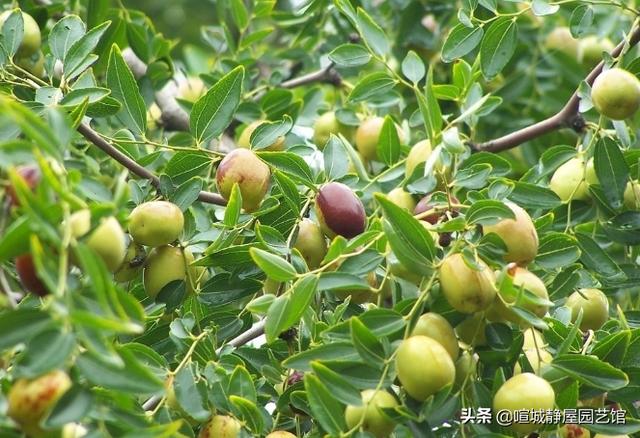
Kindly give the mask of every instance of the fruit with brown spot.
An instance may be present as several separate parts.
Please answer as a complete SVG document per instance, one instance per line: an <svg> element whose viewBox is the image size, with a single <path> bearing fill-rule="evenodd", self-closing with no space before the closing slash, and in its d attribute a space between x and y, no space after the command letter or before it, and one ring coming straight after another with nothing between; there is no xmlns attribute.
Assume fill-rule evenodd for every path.
<svg viewBox="0 0 640 438"><path fill-rule="evenodd" d="M224 415L214 415L211 419L201 430L197 438L239 438L241 430L241 425L239 421L232 417Z"/></svg>

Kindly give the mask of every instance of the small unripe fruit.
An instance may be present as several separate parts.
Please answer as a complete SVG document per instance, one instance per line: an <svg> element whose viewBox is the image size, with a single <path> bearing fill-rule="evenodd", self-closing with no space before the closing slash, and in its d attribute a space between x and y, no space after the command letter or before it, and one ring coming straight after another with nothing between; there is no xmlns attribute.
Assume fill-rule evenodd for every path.
<svg viewBox="0 0 640 438"><path fill-rule="evenodd" d="M43 282L39 277L31 254L23 254L15 258L15 268L22 286L28 291L42 297L50 293Z"/></svg>
<svg viewBox="0 0 640 438"><path fill-rule="evenodd" d="M262 202L269 188L271 172L268 166L262 161L258 157L253 151L246 149L235 149L226 155L217 168L216 177L216 183L221 195L228 201L231 194L234 184L238 184L242 197L243 204L242 206L246 212L252 212L257 210Z"/></svg>
<svg viewBox="0 0 640 438"><path fill-rule="evenodd" d="M415 216L418 216L435 209L437 205L436 203L432 201L432 195L430 194L423 197L417 204L413 212ZM441 218L445 217L445 211L435 211L425 216L420 217L420 219L434 225L439 222ZM457 208L453 207L450 212L452 217L457 217L459 211ZM450 199L450 204L458 204L459 200L453 195Z"/></svg>
<svg viewBox="0 0 640 438"><path fill-rule="evenodd" d="M406 392L413 398L419 401L423 401L448 385L453 384L455 377L455 366L449 354L441 344L427 336L413 336L401 342L396 355L396 370L398 378Z"/></svg>
<svg viewBox="0 0 640 438"><path fill-rule="evenodd" d="M240 436L241 426L240 422L233 417L221 415L215 415L201 430L197 438L236 438Z"/></svg>
<svg viewBox="0 0 640 438"><path fill-rule="evenodd" d="M296 438L296 435L286 431L274 431L266 436L266 438Z"/></svg>
<svg viewBox="0 0 640 438"><path fill-rule="evenodd" d="M316 197L315 208L317 218L324 233L332 240L337 234L349 239L363 233L366 227L366 215L364 207L361 201L349 187L341 183L335 182L331 182L321 187Z"/></svg>
<svg viewBox="0 0 640 438"><path fill-rule="evenodd" d="M549 383L545 380L531 373L524 373L515 376L505 382L495 394L493 402L493 409L496 413L502 410L514 411L519 410L546 410L553 409L555 405L555 392ZM509 427L519 434L526 434L538 429L540 425L528 423L514 423Z"/></svg>
<svg viewBox="0 0 640 438"><path fill-rule="evenodd" d="M422 140L414 145L411 149L407 157L405 164L405 175L407 178L411 176L420 163L425 163L433 151L429 140Z"/></svg>
<svg viewBox="0 0 640 438"><path fill-rule="evenodd" d="M26 184L31 190L35 190L41 179L41 173L39 167L32 165L26 165L17 168L16 171L19 176L23 179ZM19 206L20 202L18 198L14 186L8 186L6 192L7 196L9 200L10 206Z"/></svg>
<svg viewBox="0 0 640 438"><path fill-rule="evenodd" d="M598 330L608 320L609 314L609 304L606 295L601 291L597 289L582 289L573 293L566 301L566 306L571 309L572 317L572 321L576 320L580 311L583 310L583 317L579 328L584 331L591 330Z"/></svg>
<svg viewBox="0 0 640 438"><path fill-rule="evenodd" d="M385 438L389 436L395 427L394 423L380 408L392 408L398 405L394 396L383 390L365 390L361 392L363 404L360 406L348 405L345 411L345 418L348 429L351 429L357 426L362 419L361 430L368 432L377 438Z"/></svg>
<svg viewBox="0 0 640 438"><path fill-rule="evenodd" d="M482 314L478 313L467 318L460 323L455 328L455 332L461 341L468 345L479 346L483 346L487 344L487 342L485 330L487 323Z"/></svg>
<svg viewBox="0 0 640 438"><path fill-rule="evenodd" d="M591 93L591 97L596 110L601 114L613 120L623 120L633 116L640 107L640 80L633 74L625 70L618 68L613 68L600 74L594 81Z"/></svg>
<svg viewBox="0 0 640 438"><path fill-rule="evenodd" d="M565 27L559 27L549 33L545 41L546 48L552 51L558 51L563 53L574 60L578 61L580 52L579 41L572 36L569 28Z"/></svg>
<svg viewBox="0 0 640 438"><path fill-rule="evenodd" d="M94 229L86 240L87 246L100 257L109 271L114 272L120 267L124 259L126 251L126 238L123 229L115 217L108 217L102 219L99 225ZM81 238L89 232L91 225L91 215L89 210L81 210L72 214L69 219L72 236L77 239Z"/></svg>
<svg viewBox="0 0 640 438"><path fill-rule="evenodd" d="M317 118L313 126L314 130L313 141L316 146L321 150L323 150L329 140L331 134L335 135L342 134L345 138L350 139L353 135L354 128L340 123L336 116L335 112L330 111L323 114Z"/></svg>
<svg viewBox="0 0 640 438"><path fill-rule="evenodd" d="M452 307L462 313L473 313L487 309L493 302L496 296L495 279L493 271L480 259L475 262L480 266L481 270L477 271L467 266L461 254L457 253L448 256L443 260L439 270L441 290L447 300Z"/></svg>
<svg viewBox="0 0 640 438"><path fill-rule="evenodd" d="M327 247L325 237L320 227L314 222L309 219L305 218L299 224L298 234L295 242L294 247L299 250L308 266L311 269L315 269L319 267L327 252Z"/></svg>
<svg viewBox="0 0 640 438"><path fill-rule="evenodd" d="M636 181L628 182L625 189L623 198L624 200L624 205L627 209L634 210L640 209L640 183Z"/></svg>
<svg viewBox="0 0 640 438"><path fill-rule="evenodd" d="M465 349L455 363L455 380L454 384L456 388L460 388L466 379L472 380L476 374L477 362L478 359L476 355L473 355Z"/></svg>
<svg viewBox="0 0 640 438"><path fill-rule="evenodd" d="M418 320L410 336L422 335L434 339L442 345L454 361L458 358L459 350L458 341L453 328L446 319L437 313L430 312L422 315Z"/></svg>
<svg viewBox="0 0 640 438"><path fill-rule="evenodd" d="M40 51L38 51L33 54L28 56L21 57L17 57L15 60L16 65L32 74L37 77L40 78L44 77L45 70L44 67L44 54Z"/></svg>
<svg viewBox="0 0 640 438"><path fill-rule="evenodd" d="M580 41L581 62L588 67L595 67L603 58L603 52L610 53L615 47L609 38L600 38L593 35L587 37Z"/></svg>
<svg viewBox="0 0 640 438"><path fill-rule="evenodd" d="M155 299L162 289L168 284L174 281L183 281L187 279L187 269L192 281L195 281L196 269L190 264L195 260L191 252L180 248L167 245L156 248L149 254L143 274L145 291L149 297ZM187 284L187 292L189 293L193 291L191 284Z"/></svg>
<svg viewBox="0 0 640 438"><path fill-rule="evenodd" d="M595 171L585 170L585 164L583 159L579 158L573 158L566 162L556 169L549 183L549 188L558 195L562 202L568 202L572 200L588 200L589 196L587 176L591 179L595 178Z"/></svg>
<svg viewBox="0 0 640 438"><path fill-rule="evenodd" d="M7 415L20 425L23 431L30 436L38 436L43 433L40 423L60 399L72 386L72 382L66 373L60 370L55 370L34 379L19 379L12 386L7 397Z"/></svg>
<svg viewBox="0 0 640 438"><path fill-rule="evenodd" d="M23 25L23 37L18 49L17 56L28 56L38 51L41 46L41 34L39 26L32 16L22 11ZM0 14L0 30L13 11L12 10L8 10Z"/></svg>
<svg viewBox="0 0 640 438"><path fill-rule="evenodd" d="M548 345L542 333L535 329L531 327L524 331L524 336L523 349L528 349L543 348Z"/></svg>
<svg viewBox="0 0 640 438"><path fill-rule="evenodd" d="M143 246L138 244L130 239L124 260L118 269L114 274L114 279L119 282L126 282L131 281L138 277L138 276L142 270L146 257L146 253Z"/></svg>
<svg viewBox="0 0 640 438"><path fill-rule="evenodd" d="M261 120L257 120L248 125L242 132L239 137L237 143L238 148L250 149L251 145L250 140L253 133L258 127L265 122ZM285 144L285 136L279 136L272 144L261 150L270 151L283 151Z"/></svg>
<svg viewBox="0 0 640 438"><path fill-rule="evenodd" d="M387 196L390 201L394 203L394 204L411 212L415 209L416 203L411 194L402 189L403 188L398 187L390 191Z"/></svg>
<svg viewBox="0 0 640 438"><path fill-rule="evenodd" d="M206 87L204 83L201 78L197 77L189 77L179 83L176 97L187 101L194 102L206 93Z"/></svg>
<svg viewBox="0 0 640 438"><path fill-rule="evenodd" d="M169 244L177 240L182 232L184 227L184 217L182 212L178 206L170 202L164 201L150 201L139 205L133 210L129 216L129 232L136 243L153 247L156 247Z"/></svg>
<svg viewBox="0 0 640 438"><path fill-rule="evenodd" d="M590 431L576 424L567 424L561 427L558 434L560 438L590 438L591 436Z"/></svg>
<svg viewBox="0 0 640 438"><path fill-rule="evenodd" d="M374 161L378 159L377 152L377 148L381 132L385 119L381 117L372 117L362 122L360 126L357 128L355 136L355 143L358 151L365 160L372 160ZM401 143L404 143L404 134L401 128L396 125L397 132Z"/></svg>
<svg viewBox="0 0 640 438"><path fill-rule="evenodd" d="M531 218L527 212L516 204L510 202L506 204L513 212L515 216L513 219L509 218L503 219L495 224L482 226L485 234L494 233L498 235L506 245L507 252L504 256L505 261L510 262L514 262L523 265L530 263L537 255L539 242L537 233L535 227Z"/></svg>
<svg viewBox="0 0 640 438"><path fill-rule="evenodd" d="M523 288L540 298L548 300L548 292L542 280L534 274L524 268L517 267L510 274L513 278L513 284L516 289ZM515 301L510 297L497 297L495 302L491 307L487 313L488 318L493 321L508 321L524 325L527 323L514 312L502 301L505 300L509 305ZM518 305L541 318L545 315L548 309L546 306L538 305L523 301Z"/></svg>

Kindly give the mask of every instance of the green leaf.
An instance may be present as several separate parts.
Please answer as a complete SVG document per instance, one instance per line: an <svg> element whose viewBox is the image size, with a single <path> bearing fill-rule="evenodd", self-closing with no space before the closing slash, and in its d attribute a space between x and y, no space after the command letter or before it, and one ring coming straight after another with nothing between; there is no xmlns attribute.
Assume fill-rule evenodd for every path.
<svg viewBox="0 0 640 438"><path fill-rule="evenodd" d="M344 404L357 406L362 405L362 400L360 392L346 379L320 362L315 361L310 363L313 371L318 378L327 388L336 399Z"/></svg>
<svg viewBox="0 0 640 438"><path fill-rule="evenodd" d="M250 22L249 14L243 0L232 0L228 3L231 10L233 19L237 27L241 30L245 30Z"/></svg>
<svg viewBox="0 0 640 438"><path fill-rule="evenodd" d="M277 281L287 281L291 280L297 276L297 273L295 269L289 262L278 256L258 248L253 247L249 249L250 254L254 261L267 275L270 278Z"/></svg>
<svg viewBox="0 0 640 438"><path fill-rule="evenodd" d="M384 120L380 133L377 146L377 155L381 161L390 166L396 163L400 157L401 153L400 141L397 128L395 123L391 116L387 115Z"/></svg>
<svg viewBox="0 0 640 438"><path fill-rule="evenodd" d="M210 412L207 405L206 396L197 384L198 378L195 370L194 364L188 364L184 367L174 376L173 385L176 399L181 408L191 417L202 422L206 421L210 416Z"/></svg>
<svg viewBox="0 0 640 438"><path fill-rule="evenodd" d="M555 4L551 4L546 0L532 0L532 12L537 16L543 16L555 14L559 9L561 5Z"/></svg>
<svg viewBox="0 0 640 438"><path fill-rule="evenodd" d="M494 224L503 219L511 219L515 218L513 211L506 205L503 202L495 200L481 200L473 203L466 213L465 217L468 224L471 225L475 224L488 225Z"/></svg>
<svg viewBox="0 0 640 438"><path fill-rule="evenodd" d="M55 59L64 60L71 46L77 41L85 35L86 31L85 23L76 15L68 15L57 21L50 31L48 39L49 43L49 47Z"/></svg>
<svg viewBox="0 0 640 438"><path fill-rule="evenodd" d="M135 133L139 135L143 134L146 129L146 108L133 74L124 60L118 46L114 44L112 47L107 68L107 83L111 91L111 96L122 103L122 107L116 116L120 122Z"/></svg>
<svg viewBox="0 0 640 438"><path fill-rule="evenodd" d="M277 297L270 306L266 316L265 327L265 336L268 344L274 342L280 334L280 333L288 328L289 321L290 303L290 295L282 295Z"/></svg>
<svg viewBox="0 0 640 438"><path fill-rule="evenodd" d="M22 216L11 223L4 232L0 240L0 263L28 252L30 247L29 242L29 237L31 233L31 229L28 216Z"/></svg>
<svg viewBox="0 0 640 438"><path fill-rule="evenodd" d="M435 95L433 80L433 70L431 66L428 72L424 95L419 89L415 88L415 92L419 108L422 115L427 134L427 136L431 142L432 145L439 144L438 137L442 124L442 113Z"/></svg>
<svg viewBox="0 0 640 438"><path fill-rule="evenodd" d="M552 366L566 374L568 376L577 380L582 383L607 391L619 389L625 387L629 382L627 375L624 372L594 356L586 355L564 354L553 359Z"/></svg>
<svg viewBox="0 0 640 438"><path fill-rule="evenodd" d="M588 4L579 4L572 12L570 19L570 30L572 35L576 38L580 38L586 35L590 31L593 24L594 16L594 12L592 6Z"/></svg>
<svg viewBox="0 0 640 438"><path fill-rule="evenodd" d="M264 420L262 414L255 403L242 397L233 395L229 396L229 400L237 410L248 429L254 433L254 436L261 436L264 428Z"/></svg>
<svg viewBox="0 0 640 438"><path fill-rule="evenodd" d="M548 269L555 269L568 266L580 259L581 251L575 238L564 233L559 233L554 232L545 234L540 240L538 253L536 257L536 263L542 267Z"/></svg>
<svg viewBox="0 0 640 438"><path fill-rule="evenodd" d="M243 66L239 66L224 76L208 90L206 94L200 98L194 103L190 116L190 130L199 143L205 143L223 133L230 123L240 102L245 71Z"/></svg>
<svg viewBox="0 0 640 438"><path fill-rule="evenodd" d="M480 63L482 72L486 79L491 79L501 72L514 54L517 43L517 37L518 33L516 19L506 18L500 18L491 24L483 38L480 49Z"/></svg>
<svg viewBox="0 0 640 438"><path fill-rule="evenodd" d="M250 374L244 366L236 366L229 380L228 391L229 394L239 396L249 400L253 402L257 402L257 396L256 389Z"/></svg>
<svg viewBox="0 0 640 438"><path fill-rule="evenodd" d="M595 147L594 160L595 171L606 199L612 208L617 209L622 206L622 200L623 196L629 176L629 169L617 143L613 140L607 137L599 141Z"/></svg>
<svg viewBox="0 0 640 438"><path fill-rule="evenodd" d="M373 52L379 56L384 57L389 51L389 43L388 38L382 29L371 17L364 9L358 7L356 19L358 28L363 39Z"/></svg>
<svg viewBox="0 0 640 438"><path fill-rule="evenodd" d="M185 211L198 199L200 192L203 188L204 181L199 177L195 177L190 180L185 182L176 188L174 192L169 197L169 201L175 204L183 211Z"/></svg>
<svg viewBox="0 0 640 438"><path fill-rule="evenodd" d="M392 78L385 72L375 72L369 74L358 81L354 88L351 91L348 98L353 103L364 101L378 95L383 94L391 90L396 84L396 80Z"/></svg>
<svg viewBox="0 0 640 438"><path fill-rule="evenodd" d="M593 238L586 234L582 233L576 233L576 238L582 253L581 256L581 260L585 266L609 280L619 279L624 277L624 274L616 263L598 244Z"/></svg>
<svg viewBox="0 0 640 438"><path fill-rule="evenodd" d="M358 67L367 64L371 59L371 55L366 48L358 44L343 44L334 49L329 55L329 59L341 67Z"/></svg>
<svg viewBox="0 0 640 438"><path fill-rule="evenodd" d="M293 125L292 119L289 116L285 115L281 121L273 122L263 122L252 132L250 140L251 148L254 150L261 150L266 148L273 144L279 137L284 136L289 133Z"/></svg>
<svg viewBox="0 0 640 438"><path fill-rule="evenodd" d="M322 383L318 377L311 374L306 374L304 380L305 388L310 407L314 417L325 431L333 436L338 436L345 428L343 408L335 399L326 387Z"/></svg>
<svg viewBox="0 0 640 438"><path fill-rule="evenodd" d="M462 24L458 24L450 32L444 44L442 51L442 59L446 64L464 56L476 48L482 39L484 32L483 28L479 26L472 28L466 26Z"/></svg>
<svg viewBox="0 0 640 438"><path fill-rule="evenodd" d="M359 361L360 357L358 353L355 349L351 341L346 342L337 341L329 344L323 344L309 349L293 355L289 357L282 362L283 366L305 372L312 372L311 361L317 361L327 362L334 361Z"/></svg>
<svg viewBox="0 0 640 438"><path fill-rule="evenodd" d="M24 34L24 20L20 9L14 9L5 20L2 26L2 44L8 55L12 57L15 55L22 42Z"/></svg>
<svg viewBox="0 0 640 438"><path fill-rule="evenodd" d="M92 394L87 390L78 385L74 385L67 391L55 405L52 411L47 417L44 422L44 427L52 429L58 429L70 423L77 422L83 419L93 407L95 400Z"/></svg>
<svg viewBox="0 0 640 438"><path fill-rule="evenodd" d="M27 342L35 336L54 326L54 322L47 313L35 309L25 308L20 308L14 310L6 311L0 314L0 333L3 333L0 337L0 350L5 350L18 344L23 342Z"/></svg>
<svg viewBox="0 0 640 438"><path fill-rule="evenodd" d="M65 55L64 60L64 76L67 81L78 76L99 58L92 53L95 49L106 31L112 22L108 21L95 27L73 43Z"/></svg>
<svg viewBox="0 0 640 438"><path fill-rule="evenodd" d="M351 335L351 339L356 349L365 363L382 365L386 355L382 345L378 339L355 315L350 321Z"/></svg>
<svg viewBox="0 0 640 438"><path fill-rule="evenodd" d="M415 84L424 78L426 71L424 63L420 57L412 50L408 52L408 53L403 61L401 66L403 74L412 82Z"/></svg>
<svg viewBox="0 0 640 438"><path fill-rule="evenodd" d="M105 98L110 94L110 90L106 88L94 87L89 87L87 88L82 88L71 91L61 99L60 104L64 106L74 106L82 104L86 99L89 104L93 104Z"/></svg>
<svg viewBox="0 0 640 438"><path fill-rule="evenodd" d="M64 366L68 358L76 347L76 340L73 334L54 329L39 333L29 340L25 349L18 357L13 372L16 377L34 378L54 369L60 368Z"/></svg>
<svg viewBox="0 0 640 438"><path fill-rule="evenodd" d="M238 184L234 183L231 194L226 205L225 210L224 218L223 223L228 227L234 227L237 223L240 216L242 203L242 195Z"/></svg>

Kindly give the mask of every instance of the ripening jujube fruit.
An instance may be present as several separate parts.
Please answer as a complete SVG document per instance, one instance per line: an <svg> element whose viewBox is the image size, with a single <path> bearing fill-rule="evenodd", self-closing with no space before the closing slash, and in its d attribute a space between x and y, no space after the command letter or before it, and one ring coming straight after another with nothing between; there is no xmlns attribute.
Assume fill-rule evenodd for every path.
<svg viewBox="0 0 640 438"><path fill-rule="evenodd" d="M120 267L125 257L126 251L126 237L120 224L115 217L102 218L99 224L90 234L85 241L88 247L100 257L109 271L114 272ZM91 214L89 210L81 210L72 214L69 219L73 237L77 239L83 238L90 231L91 225Z"/></svg>
<svg viewBox="0 0 640 438"><path fill-rule="evenodd" d="M456 253L447 256L442 262L439 271L441 290L447 300L452 307L462 313L473 313L487 309L493 302L496 296L495 277L493 272L483 261L478 259L476 263L480 268L480 270L475 270L468 266L464 260L462 254Z"/></svg>
<svg viewBox="0 0 640 438"><path fill-rule="evenodd" d="M591 434L590 431L576 424L566 424L560 428L558 434L559 438L591 438Z"/></svg>
<svg viewBox="0 0 640 438"><path fill-rule="evenodd" d="M256 120L249 124L245 128L240 135L236 144L238 148L251 149L251 137L254 131L261 125L266 122L262 120ZM283 151L285 144L285 136L279 136L273 143L265 148L261 149L267 151Z"/></svg>
<svg viewBox="0 0 640 438"><path fill-rule="evenodd" d="M296 435L286 431L274 431L266 436L266 438L296 438Z"/></svg>
<svg viewBox="0 0 640 438"><path fill-rule="evenodd" d="M553 357L546 349L542 348L537 349L524 349L523 352L525 355L535 374L539 374L542 367L543 366L550 363L553 359ZM519 363L516 362L514 369L514 375L519 374L523 371Z"/></svg>
<svg viewBox="0 0 640 438"><path fill-rule="evenodd" d="M539 242L537 232L531 218L527 212L519 206L508 201L506 205L511 209L514 214L514 218L505 218L494 224L483 226L484 234L494 233L498 235L506 245L507 252L504 256L505 261L510 262L514 262L523 265L530 263L537 255Z"/></svg>
<svg viewBox="0 0 640 438"><path fill-rule="evenodd" d="M466 344L476 346L483 346L487 344L486 334L485 330L487 322L481 313L477 313L466 318L455 327L455 332L460 340Z"/></svg>
<svg viewBox="0 0 640 438"><path fill-rule="evenodd" d="M194 261L193 255L189 250L167 245L156 248L152 251L148 255L143 274L144 282L144 289L148 296L155 299L161 290L168 284L174 281L182 280L183 281L187 280L187 273L189 273L189 280L186 289L188 293L194 291L191 282L196 281L197 269L190 264Z"/></svg>
<svg viewBox="0 0 640 438"><path fill-rule="evenodd" d="M396 205L407 210L411 212L415 209L416 203L411 194L406 191L399 186L388 193L387 198Z"/></svg>
<svg viewBox="0 0 640 438"><path fill-rule="evenodd" d="M307 218L299 222L297 237L293 247L299 250L307 265L311 269L315 269L319 267L327 252L327 246L325 237L319 225Z"/></svg>
<svg viewBox="0 0 640 438"><path fill-rule="evenodd" d="M435 209L439 205L432 200L432 195L430 194L423 197L416 205L413 212L415 216L421 215ZM433 212L419 218L435 226L445 215L445 211L433 211ZM450 211L451 216L454 217L458 216L459 209L453 206ZM450 196L450 204L458 204L459 200L454 196Z"/></svg>
<svg viewBox="0 0 640 438"><path fill-rule="evenodd" d="M580 41L580 52L581 62L587 67L595 67L603 58L603 52L610 53L615 47L609 38L601 38L594 35L586 37Z"/></svg>
<svg viewBox="0 0 640 438"><path fill-rule="evenodd" d="M241 426L239 421L232 417L224 415L215 415L209 421L201 430L197 438L236 438L240 436Z"/></svg>
<svg viewBox="0 0 640 438"><path fill-rule="evenodd" d="M129 238L129 243L126 251L124 260L114 274L114 279L119 282L125 282L134 280L141 273L146 257L146 252L143 246L134 241Z"/></svg>
<svg viewBox="0 0 640 438"><path fill-rule="evenodd" d="M628 71L618 68L612 68L600 74L595 80L592 87L591 96L594 106L599 113L613 120L623 120L633 116L640 107L640 80L633 74Z"/></svg>
<svg viewBox="0 0 640 438"><path fill-rule="evenodd" d="M22 286L28 291L42 297L50 293L43 281L39 277L31 254L27 253L16 257L15 262L15 268Z"/></svg>
<svg viewBox="0 0 640 438"><path fill-rule="evenodd" d="M31 55L39 50L41 46L41 32L39 26L32 16L24 12L21 12L23 20L23 37L18 48L17 55L22 57ZM12 10L8 10L0 14L0 30L13 11Z"/></svg>
<svg viewBox="0 0 640 438"><path fill-rule="evenodd" d="M542 348L548 345L542 333L531 326L524 331L524 336L523 349L527 349Z"/></svg>
<svg viewBox="0 0 640 438"><path fill-rule="evenodd" d="M150 201L141 204L134 208L129 217L129 222L128 229L133 239L136 243L152 247L156 247L169 244L177 240L182 232L184 227L184 217L182 212L178 206L170 202L164 201Z"/></svg>
<svg viewBox="0 0 640 438"><path fill-rule="evenodd" d="M363 233L366 227L366 213L363 204L351 188L341 183L336 182L332 182L324 185L320 188L316 197L315 207L316 215L320 224L321 228L327 237L333 239L337 234L349 239Z"/></svg>
<svg viewBox="0 0 640 438"><path fill-rule="evenodd" d="M269 168L253 151L246 149L235 149L226 155L219 165L216 172L216 184L219 191L225 200L229 200L234 184L238 184L242 199L242 206L246 212L250 213L256 211L260 206L270 186L270 179L271 173Z"/></svg>
<svg viewBox="0 0 640 438"><path fill-rule="evenodd" d="M465 349L455 362L455 375L454 388L460 388L463 384L466 379L473 380L477 372L477 365L478 359L477 355L471 353Z"/></svg>
<svg viewBox="0 0 640 438"><path fill-rule="evenodd" d="M578 61L580 53L579 41L573 37L569 28L567 27L560 27L556 28L548 34L545 40L545 47L552 51L558 51L563 53L574 60Z"/></svg>
<svg viewBox="0 0 640 438"><path fill-rule="evenodd" d="M398 406L398 403L393 395L384 390L375 390L369 389L361 392L362 402L362 406L348 405L345 411L345 418L348 429L351 429L357 426L362 418L361 430L371 433L377 438L385 438L389 436L395 427L395 424L380 408L392 408Z"/></svg>
<svg viewBox="0 0 640 438"><path fill-rule="evenodd" d="M569 160L557 168L550 180L549 187L552 191L556 193L562 202L568 202L572 200L579 200L586 201L590 198L588 187L592 184L597 184L598 182L594 167L593 160L586 162L580 156Z"/></svg>
<svg viewBox="0 0 640 438"><path fill-rule="evenodd" d="M495 413L502 410L514 411L519 410L544 410L553 409L555 405L555 393L552 387L546 380L531 373L523 373L515 376L503 383L496 393L493 400L493 409ZM514 431L520 434L526 434L532 432L541 426L537 424L527 423L514 423L509 427Z"/></svg>
<svg viewBox="0 0 640 438"><path fill-rule="evenodd" d="M419 401L423 401L443 388L448 385L453 384L455 377L455 365L448 352L440 343L429 337L419 335L410 337L402 341L396 353L396 370L398 378L406 392L413 398Z"/></svg>
<svg viewBox="0 0 640 438"><path fill-rule="evenodd" d="M356 148L361 155L365 160L375 161L378 159L377 152L377 148L381 132L385 119L382 117L371 117L371 118L364 120L356 130L355 139ZM404 143L404 133L399 126L395 125L401 143Z"/></svg>
<svg viewBox="0 0 640 438"><path fill-rule="evenodd" d="M623 197L623 201L625 208L632 210L640 209L640 183L637 181L627 182L624 193Z"/></svg>
<svg viewBox="0 0 640 438"><path fill-rule="evenodd" d="M517 267L508 273L512 277L513 285L516 289L522 288L543 299L548 300L548 292L544 284L541 279L531 272L524 268ZM487 312L487 317L493 321L508 321L524 325L527 323L504 303L513 304L515 297L505 297L497 296L495 302ZM534 304L528 301L522 301L519 306L541 318L545 315L548 309L546 306Z"/></svg>
<svg viewBox="0 0 640 438"><path fill-rule="evenodd" d="M458 341L453 328L449 322L442 316L436 313L429 312L422 315L418 320L410 336L420 335L429 337L440 343L446 350L454 362L458 358L459 350Z"/></svg>
<svg viewBox="0 0 640 438"><path fill-rule="evenodd" d="M353 136L354 128L350 126L342 124L338 119L334 111L330 111L323 114L316 119L313 126L314 132L313 139L314 144L321 150L323 150L330 138L331 134L335 135L342 134L345 138L349 139Z"/></svg>
<svg viewBox="0 0 640 438"><path fill-rule="evenodd" d="M582 289L571 294L567 300L565 305L571 309L572 317L572 322L576 320L581 309L584 313L580 325L580 329L584 331L589 330L598 330L608 320L609 314L609 305L607 297L600 289L588 288Z"/></svg>
<svg viewBox="0 0 640 438"><path fill-rule="evenodd" d="M190 76L181 81L180 82L177 89L177 93L176 97L187 101L194 102L207 92L206 86L200 77L194 76Z"/></svg>
<svg viewBox="0 0 640 438"><path fill-rule="evenodd" d="M412 175L419 164L424 163L428 159L432 152L431 144L429 140L425 139L415 144L411 149L407 157L405 164L405 175L407 178Z"/></svg>
<svg viewBox="0 0 640 438"><path fill-rule="evenodd" d="M25 165L17 168L16 171L17 173L31 190L35 190L41 179L41 173L39 167L32 165ZM20 202L18 198L14 187L11 185L7 187L6 194L9 200L10 206L19 206Z"/></svg>
<svg viewBox="0 0 640 438"><path fill-rule="evenodd" d="M7 415L20 425L23 431L30 436L40 436L43 432L40 423L60 399L71 387L72 383L68 375L63 370L53 370L34 379L18 379L12 386L7 397Z"/></svg>

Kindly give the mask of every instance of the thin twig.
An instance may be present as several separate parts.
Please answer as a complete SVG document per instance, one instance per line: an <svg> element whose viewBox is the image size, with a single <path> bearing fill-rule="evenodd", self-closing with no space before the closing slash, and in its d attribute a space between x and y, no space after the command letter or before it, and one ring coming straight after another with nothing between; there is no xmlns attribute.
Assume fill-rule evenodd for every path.
<svg viewBox="0 0 640 438"><path fill-rule="evenodd" d="M499 152L513 148L523 143L564 127L569 127L578 132L584 130L585 122L579 112L579 107L580 99L577 89L559 112L548 118L533 125L521 129L496 139L481 143L469 145L476 151ZM618 57L622 52L627 44L632 47L640 42L640 26L636 26L628 39L621 42L614 48L610 54L614 58ZM604 65L604 61L601 61L587 76L585 79L586 84L592 85L598 75L602 72Z"/></svg>

